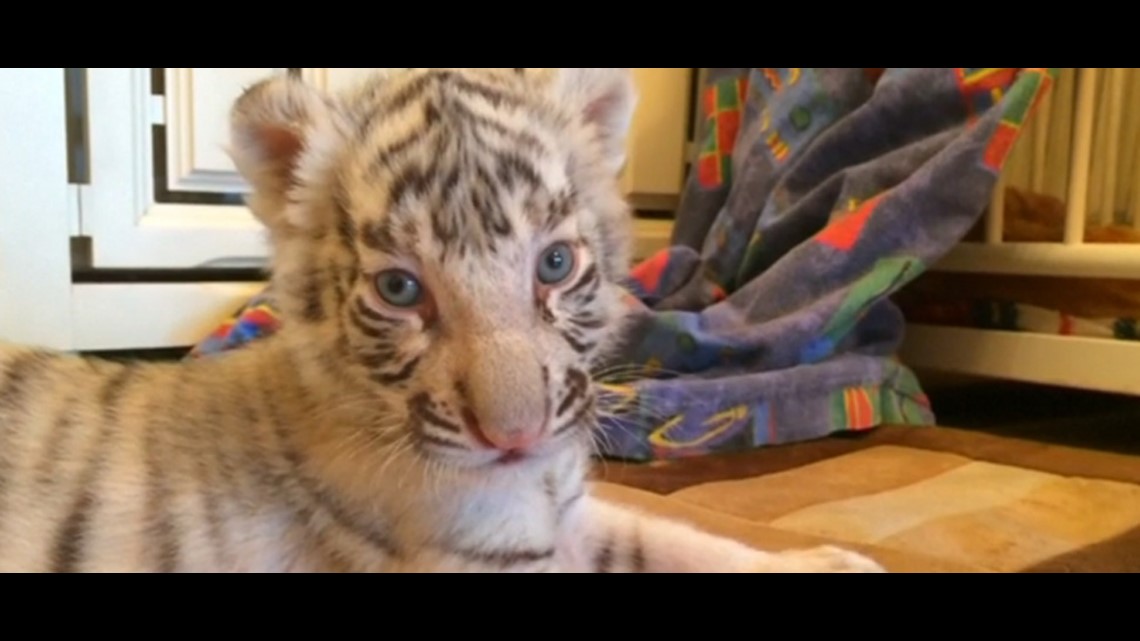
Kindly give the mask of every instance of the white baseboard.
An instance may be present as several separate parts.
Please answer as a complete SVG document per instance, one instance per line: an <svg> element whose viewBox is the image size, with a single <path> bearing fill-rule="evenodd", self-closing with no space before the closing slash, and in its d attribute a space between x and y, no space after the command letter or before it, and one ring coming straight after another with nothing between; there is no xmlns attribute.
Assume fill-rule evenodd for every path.
<svg viewBox="0 0 1140 641"><path fill-rule="evenodd" d="M78 351L108 351L189 347L199 342L266 286L263 282L238 283L134 284L86 284L73 286L73 348Z"/></svg>
<svg viewBox="0 0 1140 641"><path fill-rule="evenodd" d="M942 372L1133 395L1140 394L1140 343L1107 339L920 325L910 325L900 356L907 365Z"/></svg>

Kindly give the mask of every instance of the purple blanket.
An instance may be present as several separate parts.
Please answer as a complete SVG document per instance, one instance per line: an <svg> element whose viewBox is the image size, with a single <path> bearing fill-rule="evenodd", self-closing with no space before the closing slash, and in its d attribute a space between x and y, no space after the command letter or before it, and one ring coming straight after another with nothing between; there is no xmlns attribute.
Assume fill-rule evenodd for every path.
<svg viewBox="0 0 1140 641"><path fill-rule="evenodd" d="M636 267L630 280L637 318L624 353L597 375L606 390L599 443L605 456L637 460L690 456L806 440L885 424L930 425L934 416L916 378L894 356L906 326L890 297L955 245L985 211L999 171L1028 114L1052 84L1056 69L973 68L789 69L712 69L702 95L701 155L688 181L677 219L672 248ZM197 354L235 347L272 329L272 323L251 326L246 311L196 349ZM272 320L272 299L256 301L259 318Z"/></svg>

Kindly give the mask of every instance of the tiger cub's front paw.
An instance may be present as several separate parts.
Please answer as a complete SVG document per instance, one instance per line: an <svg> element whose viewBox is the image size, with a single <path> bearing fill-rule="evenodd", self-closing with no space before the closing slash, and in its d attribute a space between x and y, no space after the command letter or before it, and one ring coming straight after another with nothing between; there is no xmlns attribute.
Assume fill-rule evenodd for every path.
<svg viewBox="0 0 1140 641"><path fill-rule="evenodd" d="M766 555L754 571L764 573L886 573L885 569L876 562L862 554L832 546L822 546L813 548L780 552Z"/></svg>

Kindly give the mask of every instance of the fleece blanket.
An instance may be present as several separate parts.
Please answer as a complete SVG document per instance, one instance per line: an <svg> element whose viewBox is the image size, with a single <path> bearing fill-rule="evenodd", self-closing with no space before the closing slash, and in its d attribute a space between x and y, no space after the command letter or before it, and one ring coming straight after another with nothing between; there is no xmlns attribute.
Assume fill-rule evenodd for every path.
<svg viewBox="0 0 1140 641"><path fill-rule="evenodd" d="M884 425L929 425L935 422L929 403L913 373L894 357L905 330L904 318L889 298L965 237L986 208L1000 170L1026 119L1053 82L1056 68L714 68L701 91L700 154L687 180L670 248L635 267L628 282L635 320L623 351L596 375L605 392L598 443L603 456L639 461L688 457L800 441ZM195 348L195 358L235 348L276 330L271 292Z"/></svg>

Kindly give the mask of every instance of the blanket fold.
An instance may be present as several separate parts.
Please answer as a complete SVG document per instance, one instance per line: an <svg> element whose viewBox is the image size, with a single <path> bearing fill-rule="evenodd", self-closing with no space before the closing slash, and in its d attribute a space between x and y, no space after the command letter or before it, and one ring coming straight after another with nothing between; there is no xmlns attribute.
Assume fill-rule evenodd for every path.
<svg viewBox="0 0 1140 641"><path fill-rule="evenodd" d="M610 390L620 411L607 413L601 440L606 455L637 460L679 457L813 439L841 431L865 429L883 424L928 425L935 419L915 376L892 356L904 336L905 322L889 297L918 276L963 238L986 209L1000 169L1030 110L1046 92L1058 70L998 68L888 69L784 69L712 69L702 95L701 151L678 213L672 248L636 267L630 285L642 304L621 363L641 365L649 378L615 385Z"/></svg>

